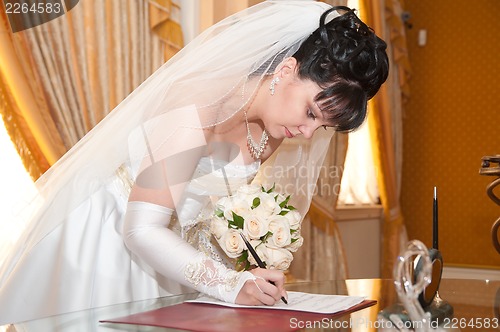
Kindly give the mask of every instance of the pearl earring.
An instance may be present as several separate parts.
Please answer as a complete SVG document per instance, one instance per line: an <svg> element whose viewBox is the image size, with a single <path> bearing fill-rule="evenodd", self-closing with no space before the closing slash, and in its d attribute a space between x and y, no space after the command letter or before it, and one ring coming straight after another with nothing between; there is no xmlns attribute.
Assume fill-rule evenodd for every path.
<svg viewBox="0 0 500 332"><path fill-rule="evenodd" d="M275 93L275 85L279 83L280 80L279 77L274 77L271 82L270 84L270 88L269 88L271 92L272 97Z"/></svg>

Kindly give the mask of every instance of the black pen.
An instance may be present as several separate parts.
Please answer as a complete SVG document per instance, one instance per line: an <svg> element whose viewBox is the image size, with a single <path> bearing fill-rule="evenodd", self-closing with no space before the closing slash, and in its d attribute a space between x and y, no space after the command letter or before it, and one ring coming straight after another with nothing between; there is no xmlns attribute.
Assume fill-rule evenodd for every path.
<svg viewBox="0 0 500 332"><path fill-rule="evenodd" d="M260 268L266 268L265 264L262 261L254 249L241 231L240 230L240 234L248 249ZM287 300L282 296L281 299L285 304L288 304ZM275 285L276 284L272 281L268 281L273 285Z"/></svg>
<svg viewBox="0 0 500 332"><path fill-rule="evenodd" d="M437 191L437 187L434 187L434 191L433 210L433 249L439 250L438 249L438 202Z"/></svg>

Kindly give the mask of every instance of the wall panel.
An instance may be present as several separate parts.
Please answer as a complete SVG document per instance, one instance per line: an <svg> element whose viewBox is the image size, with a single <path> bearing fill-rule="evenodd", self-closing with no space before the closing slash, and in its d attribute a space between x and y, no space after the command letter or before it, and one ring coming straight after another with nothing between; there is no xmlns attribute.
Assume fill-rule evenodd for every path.
<svg viewBox="0 0 500 332"><path fill-rule="evenodd" d="M418 238L431 246L432 230L432 203L433 187L437 185L439 194L440 246L446 264L500 268L500 256L491 245L490 230L492 224L500 215L500 208L486 196L485 187L495 178L478 175L482 156L500 154L500 88L500 0L479 0L474 2L462 0L408 0L404 3L411 16L412 29L407 29L413 75L411 79L411 99L405 106L404 123L404 153L402 205L410 239ZM418 46L418 32L421 28L427 30L427 45Z"/></svg>

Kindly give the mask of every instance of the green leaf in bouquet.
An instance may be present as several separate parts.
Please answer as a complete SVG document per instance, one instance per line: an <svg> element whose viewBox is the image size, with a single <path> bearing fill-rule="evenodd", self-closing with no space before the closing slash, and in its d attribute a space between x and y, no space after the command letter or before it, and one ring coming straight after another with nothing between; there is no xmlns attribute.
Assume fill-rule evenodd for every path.
<svg viewBox="0 0 500 332"><path fill-rule="evenodd" d="M279 215L283 216L287 214L289 211L290 210L282 210L279 214Z"/></svg>
<svg viewBox="0 0 500 332"><path fill-rule="evenodd" d="M223 218L224 216L224 214L222 210L217 208L215 211L215 215L218 217Z"/></svg>
<svg viewBox="0 0 500 332"><path fill-rule="evenodd" d="M272 236L274 234L270 231L268 231L265 235L261 236L260 239L263 242L261 243L266 243L268 238Z"/></svg>
<svg viewBox="0 0 500 332"><path fill-rule="evenodd" d="M250 262L248 261L247 260L244 268L244 271L246 271L250 270Z"/></svg>
<svg viewBox="0 0 500 332"><path fill-rule="evenodd" d="M255 197L257 198L254 198L252 204L251 209L253 209L257 208L260 204L261 202L259 197Z"/></svg>
<svg viewBox="0 0 500 332"><path fill-rule="evenodd" d="M263 192L268 193L274 192L275 188L275 183L273 183L273 185L270 189L266 190L262 185L261 187Z"/></svg>
<svg viewBox="0 0 500 332"><path fill-rule="evenodd" d="M244 250L237 260L235 264L236 266L236 270L239 271L246 271L250 269L250 264L248 260L248 251L246 250Z"/></svg>
<svg viewBox="0 0 500 332"><path fill-rule="evenodd" d="M233 211L232 210L233 220L228 222L233 225L238 229L243 229L244 223L244 218L238 215Z"/></svg>
<svg viewBox="0 0 500 332"><path fill-rule="evenodd" d="M291 211L296 210L297 210L294 206L290 205L289 204L286 208Z"/></svg>
<svg viewBox="0 0 500 332"><path fill-rule="evenodd" d="M241 263L247 260L248 258L248 250L243 250L242 254L239 257L237 261L237 263Z"/></svg>
<svg viewBox="0 0 500 332"><path fill-rule="evenodd" d="M287 205L290 199L290 195L288 195L283 202L282 201L279 205L283 210L283 208L287 208Z"/></svg>
<svg viewBox="0 0 500 332"><path fill-rule="evenodd" d="M292 238L291 240L291 244L292 243L296 242L299 238Z"/></svg>

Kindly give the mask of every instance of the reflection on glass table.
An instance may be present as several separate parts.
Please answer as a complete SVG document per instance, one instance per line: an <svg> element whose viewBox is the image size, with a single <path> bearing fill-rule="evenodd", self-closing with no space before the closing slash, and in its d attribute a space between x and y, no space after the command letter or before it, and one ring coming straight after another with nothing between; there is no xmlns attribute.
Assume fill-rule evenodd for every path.
<svg viewBox="0 0 500 332"><path fill-rule="evenodd" d="M353 279L342 281L307 282L287 284L287 290L325 294L361 295L379 302L375 305L345 316L336 320L327 320L315 322L291 322L291 330L304 330L353 331L360 332L378 331L384 329L378 324L377 317L380 310L399 301L392 281L383 279ZM60 331L64 332L75 331L95 331L99 332L124 331L166 331L170 329L147 326L102 323L98 320L113 318L151 310L180 303L198 297L197 292L184 295L164 297L109 306L65 314L27 322L0 327L0 331L37 331ZM454 308L454 316L448 323L448 327L455 327L462 331L491 331L499 329L500 281L443 279L440 285L440 296L448 301Z"/></svg>

